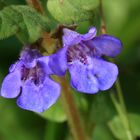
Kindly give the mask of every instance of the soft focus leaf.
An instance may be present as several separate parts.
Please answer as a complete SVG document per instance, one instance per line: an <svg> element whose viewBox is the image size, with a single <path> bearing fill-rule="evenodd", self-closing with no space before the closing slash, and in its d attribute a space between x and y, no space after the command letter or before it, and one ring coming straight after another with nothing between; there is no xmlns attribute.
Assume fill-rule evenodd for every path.
<svg viewBox="0 0 140 140"><path fill-rule="evenodd" d="M92 135L92 140L115 140L115 139L111 133L107 126L103 125L97 125L94 130L94 131Z"/></svg>
<svg viewBox="0 0 140 140"><path fill-rule="evenodd" d="M40 127L41 125L41 121L39 124L40 118L33 113L29 112L25 111L25 112L17 107L11 102L13 101L9 101L5 99L0 98L0 104L1 102L0 109L0 118L1 116L0 123L0 139L3 140L38 140L44 138L40 135L44 134L40 131L44 130ZM22 115L25 113L26 112L26 115ZM30 113L31 115L31 116L29 115ZM38 121L38 122L36 121L37 119ZM37 117L36 119L34 118Z"/></svg>
<svg viewBox="0 0 140 140"><path fill-rule="evenodd" d="M52 121L58 122L62 122L66 121L67 117L66 119L66 115L64 111L63 107L61 103L61 102L60 98L56 103L47 110L41 114L40 115L45 118Z"/></svg>
<svg viewBox="0 0 140 140"><path fill-rule="evenodd" d="M4 8L4 9L0 11L0 39L3 39L15 34L23 41L27 43L28 42L33 42L37 40L40 37L43 30L47 30L48 29L47 24L47 22L45 18L37 13L35 10L27 6L16 6L12 5L14 6L8 6Z"/></svg>
<svg viewBox="0 0 140 140"><path fill-rule="evenodd" d="M86 0L88 1L81 0L83 1L79 0L75 0L77 1L73 0L72 1L70 0L48 0L47 5L47 7L49 11L54 18L60 22L65 23L73 23L83 21L89 20L92 16L92 14L91 10L93 11L95 7L99 6L98 5L98 0Z"/></svg>
<svg viewBox="0 0 140 140"><path fill-rule="evenodd" d="M121 121L118 116L116 117L113 118L115 119L111 119L113 120L109 122L109 125L112 132L117 139L119 139L123 140L127 139L126 131Z"/></svg>
<svg viewBox="0 0 140 140"><path fill-rule="evenodd" d="M109 121L114 115L115 114L114 105L113 105L111 100L110 97L110 93L106 92L102 92L100 93L95 95L93 99L90 116L91 120L92 122L92 120L96 122L93 123L100 124L105 123Z"/></svg>
<svg viewBox="0 0 140 140"><path fill-rule="evenodd" d="M126 135L125 130L119 117L117 116L115 116L109 123L110 128L112 132L117 139L123 139L123 140L127 139ZM133 133L135 136L135 137L140 136L140 128L139 130L140 122L140 115L135 113L136 114L132 113L134 114L130 114L128 115L131 129Z"/></svg>
<svg viewBox="0 0 140 140"><path fill-rule="evenodd" d="M73 88L72 90L73 96L76 104L79 109L81 112L82 113L87 111L88 109L88 102L83 94L79 93L79 92L74 90Z"/></svg>
<svg viewBox="0 0 140 140"><path fill-rule="evenodd" d="M131 127L135 136L140 136L140 114L135 114L137 113L133 114L135 113L131 114L129 114L129 118L131 125Z"/></svg>
<svg viewBox="0 0 140 140"><path fill-rule="evenodd" d="M98 7L99 3L99 0L67 0L76 7L81 7L81 9L86 10L92 10Z"/></svg>

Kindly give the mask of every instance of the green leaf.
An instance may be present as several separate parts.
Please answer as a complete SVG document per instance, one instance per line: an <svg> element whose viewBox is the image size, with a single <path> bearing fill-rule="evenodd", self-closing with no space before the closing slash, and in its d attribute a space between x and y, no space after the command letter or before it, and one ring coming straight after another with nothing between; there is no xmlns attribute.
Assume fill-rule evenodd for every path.
<svg viewBox="0 0 140 140"><path fill-rule="evenodd" d="M99 0L67 0L76 7L81 7L81 9L85 10L89 10L87 11L92 10L98 7L99 3Z"/></svg>
<svg viewBox="0 0 140 140"><path fill-rule="evenodd" d="M38 114L45 118L52 121L58 122L62 122L66 121L67 117L66 119L66 115L64 111L63 107L61 103L61 102L60 98L56 103L47 110L41 114Z"/></svg>
<svg viewBox="0 0 140 140"><path fill-rule="evenodd" d="M123 140L127 139L126 131L119 117L117 116L115 117L109 122L109 126L112 132L116 138Z"/></svg>
<svg viewBox="0 0 140 140"><path fill-rule="evenodd" d="M7 8L8 7L4 8L4 9L0 11L0 39L2 39L10 36L16 33L18 29L18 25L17 27L16 25L13 19L12 20L13 16L16 20L17 17L17 14L13 13L14 12L10 9L12 8Z"/></svg>
<svg viewBox="0 0 140 140"><path fill-rule="evenodd" d="M0 11L0 39L3 39L15 34L19 37L22 41L27 43L27 42L31 43L37 40L41 35L43 31L48 30L47 22L45 18L37 13L34 9L27 6L22 6L20 5L16 6L12 5L14 6L8 6L4 8L4 9Z"/></svg>
<svg viewBox="0 0 140 140"><path fill-rule="evenodd" d="M25 111L24 111L16 106L15 101L13 101L5 99L0 98L1 105L0 106L0 118L1 116L0 123L0 135L1 139L6 140L37 140L41 139L40 137L44 134L40 131L43 131L42 126L40 122L41 119L38 116L31 112ZM35 126L39 126L37 127L33 127L33 125Z"/></svg>
<svg viewBox="0 0 140 140"><path fill-rule="evenodd" d="M140 114L138 114L134 113L136 114L132 113L134 114L129 114L129 117L132 129L135 136L140 136Z"/></svg>
<svg viewBox="0 0 140 140"><path fill-rule="evenodd" d="M117 139L127 140L125 139L127 139L126 132L125 134L126 130L124 128L120 119L119 116L116 116L108 123L112 132ZM132 132L133 133L135 137L140 136L139 125L140 127L140 114L132 113L130 114L128 114L130 125Z"/></svg>
<svg viewBox="0 0 140 140"><path fill-rule="evenodd" d="M92 136L92 140L115 140L115 139L109 130L109 128L105 125L97 125L94 130Z"/></svg>
<svg viewBox="0 0 140 140"><path fill-rule="evenodd" d="M101 93L94 95L93 101L91 107L90 111L91 110L90 114L91 114L90 116L91 122L93 118L93 120L96 124L100 124L108 122L113 117L115 113L114 107L110 99L110 93L107 92L109 91L104 92L102 91Z"/></svg>
<svg viewBox="0 0 140 140"><path fill-rule="evenodd" d="M91 0L87 1L81 0L83 1L79 0L71 0L73 1L69 0L48 0L47 5L48 10L54 18L60 22L65 23L74 23L88 20L92 17L93 13L93 12L90 11L95 9L94 8L98 6L98 0Z"/></svg>

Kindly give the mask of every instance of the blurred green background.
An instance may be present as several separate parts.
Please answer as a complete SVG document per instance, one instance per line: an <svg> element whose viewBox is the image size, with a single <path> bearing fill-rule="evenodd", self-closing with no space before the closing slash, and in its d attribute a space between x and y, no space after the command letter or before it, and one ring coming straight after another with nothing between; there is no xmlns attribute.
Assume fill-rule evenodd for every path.
<svg viewBox="0 0 140 140"><path fill-rule="evenodd" d="M117 37L121 39L123 43L123 50L121 54L116 58L116 62L119 68L120 72L120 80L128 111L137 114L138 118L137 119L137 133L140 137L140 125L140 0L103 0L104 9L107 27L108 33ZM39 115L32 112L23 110L17 107L16 103L16 99L5 99L1 97L0 100L0 140L70 140L71 136L66 122L55 122L50 119L47 120ZM8 72L9 66L17 60L21 49L22 45L15 36L4 40L0 40L0 84L4 77ZM98 94L86 96L79 93L76 98L80 98L84 96L87 102L88 100L88 107L85 107L87 110L94 109L94 115L89 119L94 119L98 118L102 119L103 114L107 113L111 109L109 108L98 107L98 105L92 105L92 97L94 98L99 97L97 101L93 102L102 105L107 105L102 96L105 93L109 101L107 92L102 92ZM116 139L109 136L105 136L110 134L110 132L105 132L107 131L105 126L101 127L100 126L95 130L91 139L96 140L107 140ZM84 22L80 24L78 30L82 33L86 32L89 24ZM25 4L25 0L6 0L10 4ZM96 19L99 17L94 17L92 23L97 26ZM58 113L54 113L55 117L59 117L62 115ZM100 138L102 137L98 135L103 135L104 137ZM86 116L87 114L82 115Z"/></svg>

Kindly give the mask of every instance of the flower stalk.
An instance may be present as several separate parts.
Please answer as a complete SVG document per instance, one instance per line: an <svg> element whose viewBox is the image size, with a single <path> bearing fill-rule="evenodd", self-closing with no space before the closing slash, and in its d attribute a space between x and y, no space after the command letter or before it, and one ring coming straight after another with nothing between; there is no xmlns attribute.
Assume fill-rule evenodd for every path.
<svg viewBox="0 0 140 140"><path fill-rule="evenodd" d="M64 78L66 77L61 77L63 78L59 78L60 84L61 82L62 90L63 91L61 96L62 98L62 102L64 106L68 119L68 122L72 133L74 138L74 140L86 140L86 138L85 131L84 131L82 123L80 117L78 110L74 101L74 99L72 95L70 87L69 88L68 83L66 79Z"/></svg>

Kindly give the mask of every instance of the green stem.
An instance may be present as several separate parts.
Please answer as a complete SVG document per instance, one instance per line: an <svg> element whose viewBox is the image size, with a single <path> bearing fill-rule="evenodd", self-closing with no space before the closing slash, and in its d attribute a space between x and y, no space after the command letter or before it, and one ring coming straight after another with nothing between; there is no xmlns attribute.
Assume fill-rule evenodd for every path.
<svg viewBox="0 0 140 140"><path fill-rule="evenodd" d="M123 96L122 91L119 80L118 78L115 84L116 90L118 94L118 97L122 107L124 110L125 112L126 110L126 109ZM107 31L105 21L103 10L102 0L100 0L100 8L101 22L101 32L102 34L107 33ZM114 60L110 59L111 62L114 62L112 61Z"/></svg>
<svg viewBox="0 0 140 140"><path fill-rule="evenodd" d="M126 112L125 114L123 109L116 99L114 95L114 93L109 94L111 95L111 98L114 105L119 115L121 121L125 130L126 134L128 140L134 140L134 138L132 134L132 132L129 125L128 118L126 114Z"/></svg>
<svg viewBox="0 0 140 140"><path fill-rule="evenodd" d="M118 95L118 99L121 107L119 107L119 105L114 96L111 95L111 98L114 104L119 115L122 120L122 122L127 131L128 132L126 132L129 139L129 140L133 140L134 139L130 125L128 117L127 109L126 108L123 95L122 90L120 84L119 78L118 78L115 84L115 87ZM100 0L100 7L101 23L101 32L102 34L106 34L107 32L105 21L105 19L103 9L102 0ZM114 62L112 61L114 60L110 59L111 62Z"/></svg>
<svg viewBox="0 0 140 140"><path fill-rule="evenodd" d="M116 90L118 94L119 101L124 111L126 112L126 109L123 96L120 84L119 80L118 78L115 84ZM101 22L101 31L102 35L103 33L107 33L107 31L105 21L103 10L102 0L100 0L100 8ZM110 59L111 62L114 62L112 61L114 60Z"/></svg>
<svg viewBox="0 0 140 140"><path fill-rule="evenodd" d="M75 140L86 140L86 137L85 132L83 128L83 126L81 122L80 116L78 110L74 101L74 98L73 98L71 90L67 81L64 77L58 79L60 79L60 81L62 88L62 93L61 98L62 96L62 102L64 106L65 111L67 115L69 125L72 133Z"/></svg>
<svg viewBox="0 0 140 140"><path fill-rule="evenodd" d="M119 78L118 78L115 84L116 89L118 96L118 98L122 108L123 108L123 110L127 115L127 110L125 104L123 95L122 90L120 84ZM112 60L111 62L113 62Z"/></svg>
<svg viewBox="0 0 140 140"><path fill-rule="evenodd" d="M134 137L132 132L129 120L127 110L125 104L123 95L122 90L121 88L119 79L118 78L115 84L116 89L118 96L119 101L122 111L122 115L123 113L125 117L125 121L124 119L125 123L127 123L127 127L126 127L129 133L128 132L129 136L131 134L132 139L130 140L133 140L133 136ZM118 114L121 115L121 113ZM114 105L116 106L115 103Z"/></svg>

